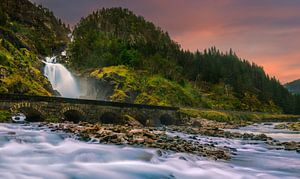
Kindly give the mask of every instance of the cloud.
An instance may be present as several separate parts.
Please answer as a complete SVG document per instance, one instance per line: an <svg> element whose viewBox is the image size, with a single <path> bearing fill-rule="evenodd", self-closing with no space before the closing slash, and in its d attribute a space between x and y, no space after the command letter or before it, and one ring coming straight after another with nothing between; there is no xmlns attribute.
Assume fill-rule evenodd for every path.
<svg viewBox="0 0 300 179"><path fill-rule="evenodd" d="M42 4L54 11L56 15L74 26L82 17L88 15L90 12L103 7L125 7L153 22L169 32L174 39L181 44L183 48L193 50L207 48L211 46L216 46L222 50L226 50L233 48L241 57L254 62L265 67L266 71L272 75L276 75L283 83L295 79L300 78L300 59L299 55L300 41L300 0L206 0L31 0L37 3Z"/></svg>

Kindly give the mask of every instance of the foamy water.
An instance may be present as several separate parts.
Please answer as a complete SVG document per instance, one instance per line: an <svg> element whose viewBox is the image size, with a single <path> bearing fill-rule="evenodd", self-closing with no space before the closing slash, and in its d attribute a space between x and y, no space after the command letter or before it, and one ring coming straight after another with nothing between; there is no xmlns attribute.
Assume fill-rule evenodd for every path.
<svg viewBox="0 0 300 179"><path fill-rule="evenodd" d="M76 80L68 69L63 66L62 64L56 63L56 57L46 57L45 61L43 62L45 63L44 74L47 77L51 84L53 89L58 91L62 97L75 98L79 98L80 96L80 90L79 85L78 85Z"/></svg>
<svg viewBox="0 0 300 179"><path fill-rule="evenodd" d="M0 178L102 178L106 179L111 178L133 179L138 178L208 178L224 179L226 178L235 179L270 178L300 178L299 173L295 173L294 169L300 171L299 154L292 152L267 150L263 144L251 144L243 143L243 141L203 137L199 136L199 141L204 143L213 140L219 145L236 147L239 155L234 156L233 160L228 162L216 161L212 161L205 158L179 153L163 152L159 156L156 149L147 149L110 145L105 145L81 142L63 133L51 132L46 128L41 128L34 124L28 126L12 124L0 124ZM269 157L262 158L256 153L262 153ZM279 153L282 158L278 161ZM277 167L284 168L279 170ZM277 158L272 159L275 155Z"/></svg>
<svg viewBox="0 0 300 179"><path fill-rule="evenodd" d="M275 139L283 142L285 141L289 141L294 140L292 141L300 142L300 132L298 131L293 131L286 129L274 129L277 124L281 124L279 123L267 123L263 124L256 124L244 127L242 127L238 129L230 129L229 131L235 132L248 133L259 134L263 133Z"/></svg>

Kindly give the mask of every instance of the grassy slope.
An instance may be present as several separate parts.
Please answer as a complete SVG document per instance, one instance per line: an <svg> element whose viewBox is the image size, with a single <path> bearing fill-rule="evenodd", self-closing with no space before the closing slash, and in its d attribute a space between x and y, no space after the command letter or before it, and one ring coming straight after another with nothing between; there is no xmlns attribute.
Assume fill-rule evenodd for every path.
<svg viewBox="0 0 300 179"><path fill-rule="evenodd" d="M52 94L47 89L49 85L47 80L42 74L40 70L33 66L34 61L37 61L37 56L33 53L24 48L18 49L12 44L8 41L0 38L0 93L17 93L33 95L44 95L48 96Z"/></svg>
<svg viewBox="0 0 300 179"><path fill-rule="evenodd" d="M114 101L131 102L141 104L164 105L168 105L184 107L184 106L195 107L201 107L215 109L221 109L234 110L236 107L241 105L241 102L233 95L231 91L224 92L224 87L222 84L214 85L209 85L209 87L205 89L200 89L196 87L191 83L186 81L182 84L176 82L165 78L160 74L152 75L144 70L138 70L122 65L118 66L111 66L93 70L90 74L90 76L99 80L108 80L114 84L114 91L112 96L110 96L110 100Z"/></svg>
<svg viewBox="0 0 300 179"><path fill-rule="evenodd" d="M51 55L56 51L58 51L66 46L68 40L67 33L69 33L69 29L64 26L49 10L40 6L38 7L27 0L12 0L8 1L1 1L0 4L0 93L16 93L32 95L43 95L47 96L51 95L52 91L50 84L41 72L42 64L40 60L41 56Z"/></svg>
<svg viewBox="0 0 300 179"><path fill-rule="evenodd" d="M0 110L0 122L9 122L10 120L10 116L11 116L10 112L2 110Z"/></svg>
<svg viewBox="0 0 300 179"><path fill-rule="evenodd" d="M267 121L282 122L300 118L300 116L298 115L275 114L267 113L245 112L239 111L225 111L205 109L200 109L182 108L181 111L182 113L195 118L203 118L215 121L221 122L225 122L231 124L233 124L248 125L253 123Z"/></svg>
<svg viewBox="0 0 300 179"><path fill-rule="evenodd" d="M240 101L230 95L224 95L222 91L222 86L216 86L212 89L206 90L200 90L195 88L189 83L185 83L185 85L180 85L159 75L150 75L145 71L139 71L129 67L121 65L122 66L113 66L95 70L90 73L91 77L101 80L108 80L115 85L113 95L109 98L114 101L127 102L132 92L137 92L136 98L131 102L142 104L165 105L171 105L183 107L186 106L200 106L212 109L205 109L181 108L181 112L191 117L198 117L220 122L225 122L231 124L238 124L242 125L251 124L255 122L268 121L287 121L290 119L300 118L300 116L292 115L288 115L277 113L263 113L239 111L233 111L235 103L240 103ZM218 110L228 108L230 110Z"/></svg>
<svg viewBox="0 0 300 179"><path fill-rule="evenodd" d="M201 94L195 90L189 85L181 86L176 83L166 79L159 75L155 75L153 76L146 73L148 72L134 70L131 68L124 66L113 66L109 67L105 67L100 70L98 69L93 71L90 75L91 76L98 79L109 78L114 84L115 88L113 94L110 98L111 100L124 102L129 100L130 94L134 93L136 94L132 102L140 104L165 105L195 105L201 103Z"/></svg>

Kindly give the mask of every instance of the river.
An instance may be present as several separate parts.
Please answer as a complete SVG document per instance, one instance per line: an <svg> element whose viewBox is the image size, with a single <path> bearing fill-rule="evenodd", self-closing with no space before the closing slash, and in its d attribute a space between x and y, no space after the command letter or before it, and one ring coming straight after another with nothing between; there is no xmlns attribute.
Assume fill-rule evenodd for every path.
<svg viewBox="0 0 300 179"><path fill-rule="evenodd" d="M23 125L21 124L0 124L0 178L85 178L101 178L105 179L112 178L132 179L139 178L203 178L207 179L214 178L226 179L277 178L300 178L300 154L293 151L275 150L270 150L264 143L257 141L248 141L229 139L200 136L196 136L198 141L204 143L214 143L215 145L231 147L236 149L236 153L230 161L213 161L206 158L181 153L165 152L159 153L156 149L136 148L113 145L106 145L82 142L73 137L62 132L51 132L49 128L41 127L36 124ZM278 131L268 126L262 125L258 125L239 130L251 131L256 132L277 133ZM178 133L171 133L168 135L178 135L190 141L189 135ZM293 135L297 136L299 134L290 134L290 132L281 130L280 133L290 135L290 140L294 140Z"/></svg>

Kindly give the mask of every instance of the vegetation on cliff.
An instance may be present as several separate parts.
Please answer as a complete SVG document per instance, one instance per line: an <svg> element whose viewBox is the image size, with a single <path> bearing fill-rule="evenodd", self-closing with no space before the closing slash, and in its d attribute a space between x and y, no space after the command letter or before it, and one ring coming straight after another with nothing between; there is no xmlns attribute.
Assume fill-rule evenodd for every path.
<svg viewBox="0 0 300 179"><path fill-rule="evenodd" d="M114 90L112 96L110 96L110 100L124 102L132 102L140 104L165 105L190 106L196 105L200 105L201 95L199 91L195 90L189 85L182 86L173 81L166 79L159 75L149 75L147 71L138 70L134 70L133 68L122 65L120 66L115 66L105 67L99 70L92 71L91 76L100 80L107 80L112 82L114 86Z"/></svg>
<svg viewBox="0 0 300 179"><path fill-rule="evenodd" d="M214 47L203 51L190 52L181 49L180 45L173 41L168 34L152 23L126 9L118 8L105 9L104 8L93 13L87 17L82 19L73 32L74 40L68 47L70 65L81 72L89 70L89 75L98 80L109 80L114 86L110 100L161 105L190 106L217 109L255 111L277 113L283 112L290 113L300 113L300 98L290 93L274 78L267 75L261 67L241 59L231 50L225 53L221 52ZM69 29L47 9L33 4L27 0L7 0L0 2L0 84L0 92L45 95L51 95L51 87L39 70L42 64L37 60L41 56L50 55L61 50L67 45Z"/></svg>
<svg viewBox="0 0 300 179"><path fill-rule="evenodd" d="M143 17L137 16L127 9L117 8L106 9L104 8L93 13L85 18L81 19L80 23L74 29L74 40L69 47L69 51L71 62L71 66L79 70L94 69L97 71L112 69L116 66L124 65L132 71L128 75L143 76L147 83L141 83L140 80L133 80L129 85L126 81L122 87L117 88L111 98L113 100L125 100L133 87L138 86L139 95L133 102L196 106L203 106L213 108L243 110L249 111L299 113L300 111L297 107L300 101L297 97L291 94L281 85L277 79L270 77L264 72L263 68L249 62L241 59L231 50L225 53L221 52L214 47L208 49L203 52L197 51L193 53L188 51L182 50L179 45L170 38L168 34L152 23L145 20ZM102 67L110 67L103 70ZM140 75L140 71L145 72ZM96 76L94 72L92 76Z"/></svg>
<svg viewBox="0 0 300 179"><path fill-rule="evenodd" d="M10 42L18 48L25 48L37 54L45 56L50 55L61 50L66 46L69 39L67 35L70 31L62 21L54 16L52 12L45 8L41 6L37 6L29 1L27 0L4 0L0 2L0 16L1 22L0 26L5 29L11 31L16 37L12 37L6 34L2 34L2 38L6 38L10 40Z"/></svg>
<svg viewBox="0 0 300 179"><path fill-rule="evenodd" d="M33 95L51 95L51 87L46 79L41 72L42 64L40 58L41 56L52 55L54 52L59 51L66 46L68 39L67 35L69 32L68 28L48 10L40 6L36 6L27 0L5 0L0 2L0 93L17 93Z"/></svg>
<svg viewBox="0 0 300 179"><path fill-rule="evenodd" d="M284 122L288 122L292 120L296 120L299 119L299 115L274 114L270 113L247 112L239 111L214 110L206 109L197 109L187 108L183 108L182 107L181 112L186 115L193 118L202 118L214 121L221 122L226 122L224 123L240 126L247 125L264 121Z"/></svg>
<svg viewBox="0 0 300 179"><path fill-rule="evenodd" d="M286 84L285 85L286 88L292 93L300 95L300 79L298 80L297 80L290 82Z"/></svg>

